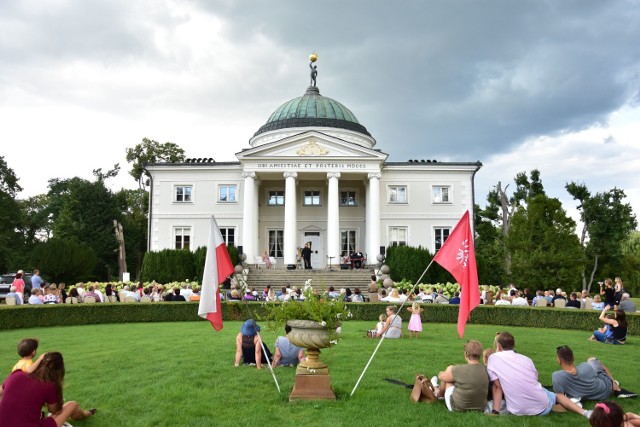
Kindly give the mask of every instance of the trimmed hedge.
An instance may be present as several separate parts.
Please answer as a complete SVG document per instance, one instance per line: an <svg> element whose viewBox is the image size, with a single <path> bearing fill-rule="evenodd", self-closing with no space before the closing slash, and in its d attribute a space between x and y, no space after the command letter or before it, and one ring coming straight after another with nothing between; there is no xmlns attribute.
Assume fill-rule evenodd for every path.
<svg viewBox="0 0 640 427"><path fill-rule="evenodd" d="M41 305L31 306L0 306L0 330L53 326L63 326L97 324L149 322L177 322L203 320L197 314L198 303L193 302L168 302L164 303L117 303ZM598 318L600 311L526 307L480 306L474 310L468 323L539 328L567 329L591 331L603 326ZM265 317L265 302L222 302L223 320L245 320L253 316L259 320ZM424 304L423 321L441 323L457 323L458 305ZM353 315L353 320L371 321L376 322L388 303L349 303L348 306ZM636 314L627 315L629 335L640 335L640 316ZM403 308L401 315L404 321L409 321L410 313Z"/></svg>

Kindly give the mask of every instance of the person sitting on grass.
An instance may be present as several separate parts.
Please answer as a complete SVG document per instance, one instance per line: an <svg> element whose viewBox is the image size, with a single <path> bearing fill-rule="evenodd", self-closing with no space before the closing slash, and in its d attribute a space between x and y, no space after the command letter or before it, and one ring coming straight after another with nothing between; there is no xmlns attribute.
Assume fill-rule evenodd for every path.
<svg viewBox="0 0 640 427"><path fill-rule="evenodd" d="M17 348L18 353L22 358L13 366L12 371L20 370L29 374L35 371L35 370L39 365L46 353L41 355L34 363L33 359L37 352L38 345L39 343L37 339L31 338L25 338L20 341Z"/></svg>
<svg viewBox="0 0 640 427"><path fill-rule="evenodd" d="M396 306L387 306L386 311L387 318L384 326L381 332L380 337L397 339L398 338L402 338L403 334L402 327L402 320L400 316L396 314L397 308Z"/></svg>
<svg viewBox="0 0 640 427"><path fill-rule="evenodd" d="M435 394L439 398L444 398L446 404L449 411L483 411L487 403L487 392L489 385L489 378L485 366L480 363L480 359L483 354L483 348L481 342L474 340L470 340L464 346L464 356L467 363L458 365L451 365L432 379ZM438 378L441 382L438 387L437 383Z"/></svg>
<svg viewBox="0 0 640 427"><path fill-rule="evenodd" d="M275 353L273 361L273 367L280 366L289 366L293 367L298 365L299 362L303 362L305 358L303 349L291 343L288 336L291 331L291 327L287 324L285 327L285 336L278 336L275 342Z"/></svg>
<svg viewBox="0 0 640 427"><path fill-rule="evenodd" d="M607 325L610 325L611 335L607 337L604 333L599 330L594 331L592 336L588 339L591 341L596 341L603 342L607 344L626 344L627 326L626 313L621 310L615 310L613 318L606 317L607 311L611 306L606 305L598 318Z"/></svg>
<svg viewBox="0 0 640 427"><path fill-rule="evenodd" d="M630 412L625 413L620 405L614 402L608 401L597 403L589 420L591 426L596 427L627 427L640 426L640 415Z"/></svg>
<svg viewBox="0 0 640 427"><path fill-rule="evenodd" d="M570 397L588 400L601 400L608 399L613 392L616 397L621 398L637 397L637 394L621 388L618 382L614 380L608 368L596 358L592 357L577 366L574 365L574 355L572 350L567 346L562 346L557 348L557 361L562 369L553 373L552 378L553 390L557 393L562 393Z"/></svg>
<svg viewBox="0 0 640 427"><path fill-rule="evenodd" d="M267 359L272 360L272 354L266 345L262 342L258 333L261 329L253 319L248 319L241 327L240 333L236 337L236 346L235 367L239 366L241 359L244 365L255 365L257 369L261 369L262 363L267 363ZM265 353L262 350L262 345L264 345Z"/></svg>
<svg viewBox="0 0 640 427"><path fill-rule="evenodd" d="M543 388L538 379L538 373L531 359L514 351L515 347L515 340L512 334L505 332L500 332L495 339L496 352L488 356L487 371L492 385L493 399L487 406L487 410L496 415L500 414L503 395L506 402L506 412L515 415L543 416L549 414L554 406L558 403L562 408L589 418L592 411L585 410L573 402L566 395L554 393Z"/></svg>
<svg viewBox="0 0 640 427"><path fill-rule="evenodd" d="M375 338L381 336L387 317L387 315L383 313L379 317L379 321L374 329L368 331L367 336L371 338Z"/></svg>
<svg viewBox="0 0 640 427"><path fill-rule="evenodd" d="M64 402L62 389L65 372L63 356L57 352L46 353L35 371L29 374L20 370L14 371L4 382L0 391L0 421L7 426L44 426L48 427L61 426L70 418L74 420L80 420L92 416L96 413L96 409L84 410L74 401ZM50 415L42 420L41 408L46 404Z"/></svg>

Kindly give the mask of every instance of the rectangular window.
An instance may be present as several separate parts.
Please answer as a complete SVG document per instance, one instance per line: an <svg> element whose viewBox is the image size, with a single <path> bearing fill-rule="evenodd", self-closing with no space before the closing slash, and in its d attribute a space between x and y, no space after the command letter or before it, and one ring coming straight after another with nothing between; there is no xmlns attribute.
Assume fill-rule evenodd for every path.
<svg viewBox="0 0 640 427"><path fill-rule="evenodd" d="M227 246L235 246L235 228L220 228L220 231L224 241Z"/></svg>
<svg viewBox="0 0 640 427"><path fill-rule="evenodd" d="M434 242L435 242L434 248L436 252L440 249L446 240L449 236L450 232L450 228L435 228L435 238Z"/></svg>
<svg viewBox="0 0 640 427"><path fill-rule="evenodd" d="M320 206L320 191L314 190L306 190L304 193L304 205L307 206Z"/></svg>
<svg viewBox="0 0 640 427"><path fill-rule="evenodd" d="M342 230L341 233L341 252L342 256L348 256L356 250L356 230Z"/></svg>
<svg viewBox="0 0 640 427"><path fill-rule="evenodd" d="M408 237L408 232L407 227L390 227L389 232L389 246L406 246L408 242L407 235Z"/></svg>
<svg viewBox="0 0 640 427"><path fill-rule="evenodd" d="M175 189L175 202L192 202L192 198L193 188L192 186L176 186Z"/></svg>
<svg viewBox="0 0 640 427"><path fill-rule="evenodd" d="M356 193L355 191L343 191L341 192L340 193L340 206L357 206L357 202Z"/></svg>
<svg viewBox="0 0 640 427"><path fill-rule="evenodd" d="M237 201L236 196L236 185L221 185L219 188L219 196L218 201L225 203L234 203Z"/></svg>
<svg viewBox="0 0 640 427"><path fill-rule="evenodd" d="M283 257L283 242L284 230L269 230L269 256L276 257Z"/></svg>
<svg viewBox="0 0 640 427"><path fill-rule="evenodd" d="M283 206L284 204L285 192L282 190L271 190L268 192L268 196L267 205L272 206Z"/></svg>
<svg viewBox="0 0 640 427"><path fill-rule="evenodd" d="M432 202L438 204L443 203L441 204L451 203L450 192L450 186L432 186Z"/></svg>
<svg viewBox="0 0 640 427"><path fill-rule="evenodd" d="M389 196L389 203L406 204L407 202L407 186L388 186L389 192L388 191Z"/></svg>
<svg viewBox="0 0 640 427"><path fill-rule="evenodd" d="M190 239L191 227L175 227L174 231L175 237L175 249L183 249L190 250Z"/></svg>

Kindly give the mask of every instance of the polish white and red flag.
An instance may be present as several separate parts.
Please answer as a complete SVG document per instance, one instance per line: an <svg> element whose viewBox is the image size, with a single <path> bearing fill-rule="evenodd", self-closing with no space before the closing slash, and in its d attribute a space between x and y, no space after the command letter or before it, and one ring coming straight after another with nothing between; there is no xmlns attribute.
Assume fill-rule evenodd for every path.
<svg viewBox="0 0 640 427"><path fill-rule="evenodd" d="M480 296L473 238L470 227L469 214L468 210L461 219L435 256L433 260L449 271L461 286L459 311L457 328L460 338L463 337L466 324L471 312L480 302Z"/></svg>
<svg viewBox="0 0 640 427"><path fill-rule="evenodd" d="M223 325L220 301L219 286L228 276L235 271L225 244L215 219L212 215L204 271L201 288L201 298L199 304L198 315L210 321L215 330L218 331L222 329Z"/></svg>

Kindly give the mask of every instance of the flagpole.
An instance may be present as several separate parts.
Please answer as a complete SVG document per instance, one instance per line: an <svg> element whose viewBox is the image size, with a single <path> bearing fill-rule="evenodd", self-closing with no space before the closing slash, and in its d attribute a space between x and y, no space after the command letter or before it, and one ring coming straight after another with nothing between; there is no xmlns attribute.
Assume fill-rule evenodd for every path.
<svg viewBox="0 0 640 427"><path fill-rule="evenodd" d="M279 384L275 375L275 373L271 364L271 362L267 356L266 358L266 350L260 332L256 332L259 338L262 351L265 356L269 368L276 385L278 392L281 393L281 388L280 390ZM246 299L245 302L246 304Z"/></svg>
<svg viewBox="0 0 640 427"><path fill-rule="evenodd" d="M364 369L356 383L350 395L351 398L354 394L358 386L365 374L372 361L385 338L386 332L380 340ZM411 291L414 292L416 288L422 279L433 263L433 258L417 281L415 283ZM402 303L397 311L396 315L399 315L406 302L410 299L406 298Z"/></svg>

